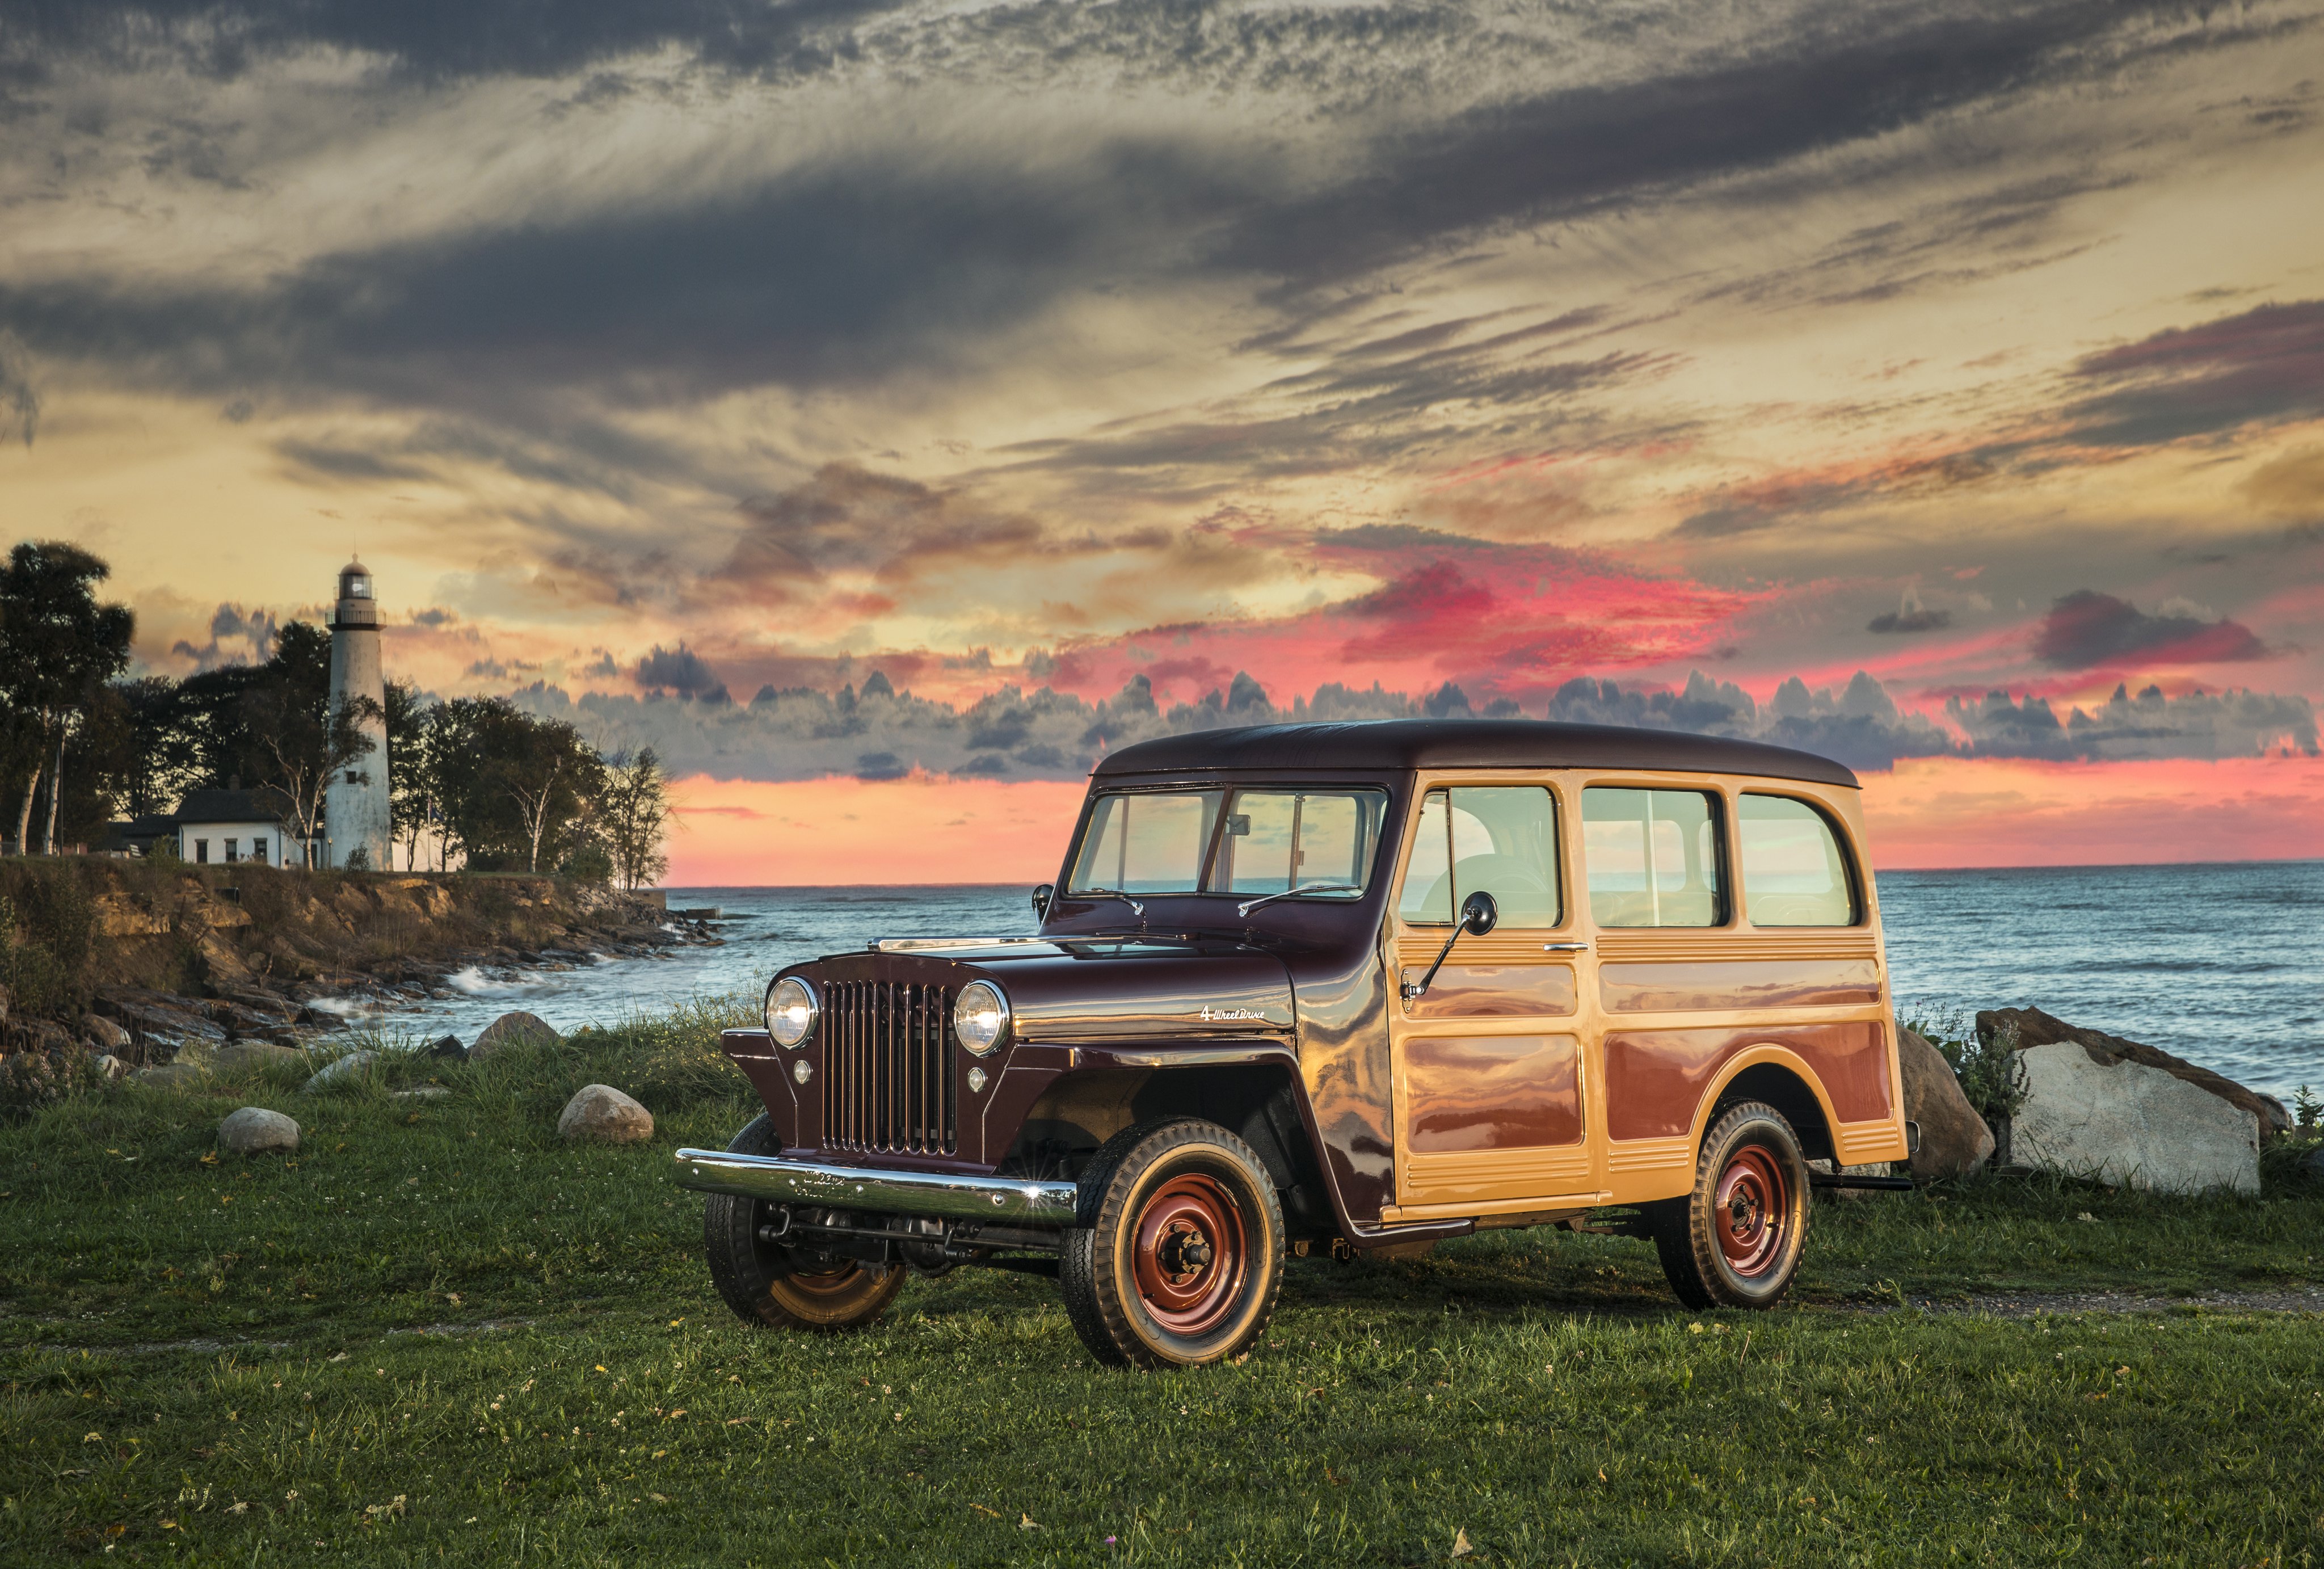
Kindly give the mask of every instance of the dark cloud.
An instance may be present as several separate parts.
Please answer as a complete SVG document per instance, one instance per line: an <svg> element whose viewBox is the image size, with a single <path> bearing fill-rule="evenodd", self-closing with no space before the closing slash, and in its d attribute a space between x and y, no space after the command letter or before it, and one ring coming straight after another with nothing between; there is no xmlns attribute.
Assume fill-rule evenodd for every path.
<svg viewBox="0 0 2324 1569"><path fill-rule="evenodd" d="M29 356L14 334L0 329L0 441L19 437L25 447L32 447L37 433L42 401L32 382Z"/></svg>
<svg viewBox="0 0 2324 1569"><path fill-rule="evenodd" d="M263 664L272 658L280 623L274 614L263 608L246 609L240 605L222 603L217 606L209 623L208 641L198 645L188 640L178 640L171 649L173 655L193 660L198 669L206 671L226 666Z"/></svg>
<svg viewBox="0 0 2324 1569"><path fill-rule="evenodd" d="M512 397L531 406L549 389L583 384L613 399L662 403L745 386L865 383L903 366L927 372L976 338L1025 320L1107 271L1146 272L1179 250L1184 223L1233 198L1236 177L1164 146L1111 143L1043 172L995 165L938 168L939 159L820 167L695 207L479 230L320 257L252 291L87 276L0 288L0 322L38 352L135 365L142 379L222 394L257 385L328 386L417 403L467 405L495 412ZM301 455L327 467L359 458L325 451Z"/></svg>
<svg viewBox="0 0 2324 1569"><path fill-rule="evenodd" d="M2223 431L2251 422L2311 419L2324 414L2324 300L2265 305L2195 327L2170 330L2081 359L2071 373L2076 382L2109 387L2081 401L2070 410L2079 440L2105 446L2140 446Z"/></svg>
<svg viewBox="0 0 2324 1569"><path fill-rule="evenodd" d="M1476 108L1439 127L1383 140L1360 175L1334 189L1253 214L1238 226L1222 254L1231 263L1311 285L1345 279L1448 238L1492 227L1565 219L1886 133L1976 100L2081 72L2076 51L2126 25L2135 9L2101 0L2071 0L2045 7L1941 16L1912 12L1904 25L1882 29L1875 14L1862 13L1861 29L1805 29L1744 60L1634 82L1554 92L1530 100Z"/></svg>
<svg viewBox="0 0 2324 1569"><path fill-rule="evenodd" d="M1969 736L1971 755L2089 761L2173 758L2222 759L2287 750L2312 756L2319 752L2318 723L2312 704L2305 697L2234 691L2170 697L2152 685L2134 697L2119 684L2107 704L2089 712L2074 706L2061 718L2047 700L2032 695L2017 701L1997 690L1978 700L1948 698L1944 716Z"/></svg>
<svg viewBox="0 0 2324 1569"><path fill-rule="evenodd" d="M1951 613L1947 609L1917 608L1884 613L1872 618L1866 625L1869 632L1888 634L1912 634L1944 629L1951 624Z"/></svg>
<svg viewBox="0 0 2324 1569"><path fill-rule="evenodd" d="M859 687L764 688L747 705L689 703L668 697L580 696L540 682L514 695L528 708L573 721L606 750L653 746L676 772L772 780L844 775L890 779L915 771L1002 779L1080 779L1108 751L1154 736L1262 724L1435 716L1522 716L1519 704L1498 697L1480 711L1452 681L1422 696L1330 684L1279 705L1245 671L1196 700L1161 707L1145 674L1134 676L1113 697L1095 703L1052 689L1007 687L963 707L918 697L875 673ZM1831 757L1862 771L1886 771L1902 759L1963 755L2089 759L2247 756L2285 748L2313 754L2319 747L2315 713L2306 697L2241 692L2168 699L2155 689L2061 718L2043 698L1995 693L1980 702L1949 701L1943 714L1952 729L1897 704L1879 681L1861 671L1836 692L1787 678L1764 706L1737 686L1693 672L1680 691L1642 691L1585 677L1564 684L1536 716L1762 740Z"/></svg>
<svg viewBox="0 0 2324 1569"><path fill-rule="evenodd" d="M681 642L676 650L666 650L658 644L638 661L634 678L640 687L658 695L666 693L689 701L728 702L727 690L711 667Z"/></svg>
<svg viewBox="0 0 2324 1569"><path fill-rule="evenodd" d="M2229 619L2207 621L2190 614L2150 614L2120 599L2085 588L2058 598L2046 614L2035 637L2033 652L2043 662L2057 669L2082 669L2135 660L2202 663L2250 660L2268 657L2271 651L2249 628Z"/></svg>
<svg viewBox="0 0 2324 1569"><path fill-rule="evenodd" d="M270 59L319 45L375 53L418 78L442 79L492 75L544 76L572 71L596 60L676 47L707 63L762 72L828 67L832 54L814 41L830 24L874 15L891 7L864 0L786 0L780 4L736 5L719 0L659 0L650 5L618 0L579 0L548 14L522 0L409 0L381 5L360 0L206 0L173 5L124 0L55 0L18 11L14 53L35 60L68 53L90 54L122 66L168 62L203 74L231 78Z"/></svg>

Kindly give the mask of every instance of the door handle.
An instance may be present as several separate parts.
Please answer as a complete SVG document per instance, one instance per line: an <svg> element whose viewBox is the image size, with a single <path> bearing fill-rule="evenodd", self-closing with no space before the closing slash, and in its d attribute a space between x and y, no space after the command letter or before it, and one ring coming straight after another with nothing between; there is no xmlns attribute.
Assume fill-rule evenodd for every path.
<svg viewBox="0 0 2324 1569"><path fill-rule="evenodd" d="M1590 950L1590 944L1586 942L1560 942L1543 944L1543 951L1551 953L1570 952L1585 952Z"/></svg>

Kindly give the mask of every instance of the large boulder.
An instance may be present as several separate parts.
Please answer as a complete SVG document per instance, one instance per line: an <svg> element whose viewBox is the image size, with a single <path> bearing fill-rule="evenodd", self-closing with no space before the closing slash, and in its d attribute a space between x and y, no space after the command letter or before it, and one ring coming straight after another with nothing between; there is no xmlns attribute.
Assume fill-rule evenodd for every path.
<svg viewBox="0 0 2324 1569"><path fill-rule="evenodd" d="M559 1117L558 1134L568 1140L587 1140L615 1143L641 1142L653 1137L654 1124L650 1112L638 1102L617 1089L603 1084L588 1084L572 1097Z"/></svg>
<svg viewBox="0 0 2324 1569"><path fill-rule="evenodd" d="M378 1058L378 1053L369 1050L355 1050L337 1058L314 1074L301 1087L301 1093L314 1094L352 1082L361 1077Z"/></svg>
<svg viewBox="0 0 2324 1569"><path fill-rule="evenodd" d="M1898 1056L1906 1118L1920 1124L1921 1148L1909 1162L1913 1176L1924 1179L1965 1177L1980 1168L1995 1153L1996 1140L1990 1129L1968 1101L1951 1067L1940 1051L1914 1030L1899 1028Z"/></svg>
<svg viewBox="0 0 2324 1569"><path fill-rule="evenodd" d="M221 1075L253 1074L272 1066L303 1066L307 1060L304 1053L290 1047L244 1040L219 1048L211 1057L212 1071Z"/></svg>
<svg viewBox="0 0 2324 1569"><path fill-rule="evenodd" d="M200 1087L207 1075L201 1066L190 1061L175 1061L137 1071L133 1076L138 1081L164 1090L189 1091Z"/></svg>
<svg viewBox="0 0 2324 1569"><path fill-rule="evenodd" d="M225 1117L218 1129L218 1144L230 1153L246 1156L267 1151L294 1152L300 1146L300 1126L288 1115L262 1108L245 1106Z"/></svg>
<svg viewBox="0 0 2324 1569"><path fill-rule="evenodd" d="M2012 1120L2012 1158L2018 1163L2107 1183L2171 1193L2197 1193L2224 1188L2244 1195L2259 1192L2258 1148L2268 1113L2264 1099L2229 1080L2142 1043L2072 1026L2036 1009L1983 1011L1978 1016L1978 1031L1987 1038L2013 1030L2026 1097Z"/></svg>
<svg viewBox="0 0 2324 1569"><path fill-rule="evenodd" d="M100 1052L114 1053L127 1049L133 1043L129 1032L115 1022L100 1015L91 1014L80 1020L84 1038ZM0 1010L0 1020L5 1020L5 1010Z"/></svg>
<svg viewBox="0 0 2324 1569"><path fill-rule="evenodd" d="M553 1027L530 1012L519 1011L503 1014L482 1031L471 1048L468 1056L471 1060L483 1060L507 1046L523 1044L549 1046L557 1044L563 1038Z"/></svg>

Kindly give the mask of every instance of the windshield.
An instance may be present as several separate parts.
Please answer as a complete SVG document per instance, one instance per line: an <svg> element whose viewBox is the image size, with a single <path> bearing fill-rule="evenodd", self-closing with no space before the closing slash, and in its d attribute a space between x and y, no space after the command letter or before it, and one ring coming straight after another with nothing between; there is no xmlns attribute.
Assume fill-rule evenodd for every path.
<svg viewBox="0 0 2324 1569"><path fill-rule="evenodd" d="M1110 793L1097 798L1066 892L1280 894L1313 888L1315 897L1360 898L1375 860L1388 797L1380 790L1340 789L1307 789L1279 787Z"/></svg>

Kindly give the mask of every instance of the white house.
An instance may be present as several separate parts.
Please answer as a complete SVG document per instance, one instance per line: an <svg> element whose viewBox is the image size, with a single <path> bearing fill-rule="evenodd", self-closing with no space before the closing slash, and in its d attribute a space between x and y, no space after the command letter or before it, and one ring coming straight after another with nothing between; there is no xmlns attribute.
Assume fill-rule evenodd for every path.
<svg viewBox="0 0 2324 1569"><path fill-rule="evenodd" d="M263 864L307 865L308 853L297 832L288 799L274 789L208 789L189 791L176 814L180 859L196 864L250 862Z"/></svg>

